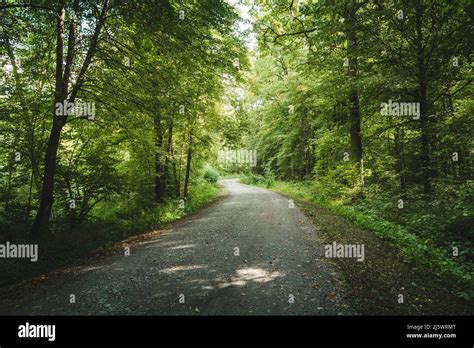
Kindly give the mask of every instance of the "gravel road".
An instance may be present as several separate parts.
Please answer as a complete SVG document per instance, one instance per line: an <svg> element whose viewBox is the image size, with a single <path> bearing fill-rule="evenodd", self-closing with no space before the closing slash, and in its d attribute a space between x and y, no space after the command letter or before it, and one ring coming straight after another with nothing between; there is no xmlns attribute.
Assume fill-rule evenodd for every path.
<svg viewBox="0 0 474 348"><path fill-rule="evenodd" d="M92 260L87 264L68 272L62 272L34 285L26 283L0 300L0 314L17 315L340 315L353 314L345 303L340 277L329 262L324 258L324 247L318 240L318 231L311 222L296 206L292 208L287 198L266 189L243 185L236 179L220 181L227 196L195 214L167 226L161 231L130 245L130 256L125 256L123 250L117 249L115 253ZM71 295L75 295L75 303L70 303Z"/></svg>

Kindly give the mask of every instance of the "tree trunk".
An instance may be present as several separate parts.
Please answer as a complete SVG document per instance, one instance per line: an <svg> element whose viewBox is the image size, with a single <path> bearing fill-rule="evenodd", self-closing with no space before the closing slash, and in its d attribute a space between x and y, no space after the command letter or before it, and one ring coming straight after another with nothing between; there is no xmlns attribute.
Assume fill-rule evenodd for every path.
<svg viewBox="0 0 474 348"><path fill-rule="evenodd" d="M171 182L169 172L170 174L170 158L172 158L172 152L173 130L173 120L171 116L168 121L168 137L166 147L166 153L164 173L165 179L166 194L167 194L171 193L169 191L171 187L170 182Z"/></svg>
<svg viewBox="0 0 474 348"><path fill-rule="evenodd" d="M186 201L188 198L188 189L190 173L192 154L192 132L190 128L189 133L189 139L187 157L186 170L184 183L183 196Z"/></svg>
<svg viewBox="0 0 474 348"><path fill-rule="evenodd" d="M40 198L40 205L32 229L33 234L43 233L48 222L51 212L52 205L54 201L53 195L54 181L54 177L56 169L56 162L61 130L63 126L62 121L55 115L53 121L53 127L49 139L46 151L45 162L45 170Z"/></svg>
<svg viewBox="0 0 474 348"><path fill-rule="evenodd" d="M177 170L176 161L174 154L174 148L172 145L171 149L173 172L174 183L175 197L180 197L180 179L178 176Z"/></svg>
<svg viewBox="0 0 474 348"><path fill-rule="evenodd" d="M11 193L12 187L12 179L14 167L15 158L15 154L12 154L10 160L9 167L7 184L7 188L5 200L4 210L6 211L8 210Z"/></svg>
<svg viewBox="0 0 474 348"><path fill-rule="evenodd" d="M182 164L183 160L184 144L182 144L180 150L180 154L178 170L177 176L178 190L179 194L178 197L180 197L180 188L181 182Z"/></svg>
<svg viewBox="0 0 474 348"><path fill-rule="evenodd" d="M350 87L349 92L349 127L353 159L359 163L361 189L363 189L364 185L364 173L363 156L361 134L361 119L359 101L359 95L357 83L358 77L358 63L357 56L358 46L356 28L356 14L357 8L353 5L351 5L348 12L348 19L346 32L347 38L347 49L349 60L349 71L348 71Z"/></svg>
<svg viewBox="0 0 474 348"><path fill-rule="evenodd" d="M362 159L362 151L361 130L360 119L359 98L357 89L351 89L349 96L350 106L350 129L351 145L352 153L354 160L360 163Z"/></svg>
<svg viewBox="0 0 474 348"><path fill-rule="evenodd" d="M422 174L423 192L428 195L431 191L431 180L430 157L429 120L429 112L428 114L429 105L427 96L428 82L425 61L425 52L423 44L422 22L423 10L423 3L418 3L416 10L416 21L417 43L417 57L418 79L419 98L420 106L420 130L421 134L420 139L421 143L420 158L421 168Z"/></svg>
<svg viewBox="0 0 474 348"><path fill-rule="evenodd" d="M394 143L396 163L395 168L399 178L399 185L403 195L406 190L406 181L404 169L404 154L403 156L404 151L403 147L404 137L404 133L402 127L396 127L394 135Z"/></svg>
<svg viewBox="0 0 474 348"><path fill-rule="evenodd" d="M47 146L44 164L45 169L40 197L40 204L32 228L32 234L37 235L44 232L47 226L51 213L52 206L54 201L53 193L54 189L54 177L56 169L56 162L61 130L64 124L66 116L57 116L55 111L56 103L63 103L67 96L67 86L65 86L62 75L63 67L64 26L65 16L64 3L62 7L58 12L57 17L57 41L56 46L55 101L53 108L53 123Z"/></svg>
<svg viewBox="0 0 474 348"><path fill-rule="evenodd" d="M164 200L166 188L164 171L163 156L163 133L161 123L161 115L158 113L156 113L154 119L155 141L155 201L160 202Z"/></svg>

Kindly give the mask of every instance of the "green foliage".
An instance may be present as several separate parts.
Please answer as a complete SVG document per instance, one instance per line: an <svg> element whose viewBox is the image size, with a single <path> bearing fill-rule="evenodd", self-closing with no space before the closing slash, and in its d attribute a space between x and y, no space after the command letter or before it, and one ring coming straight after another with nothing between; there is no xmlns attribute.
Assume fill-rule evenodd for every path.
<svg viewBox="0 0 474 348"><path fill-rule="evenodd" d="M273 186L275 182L275 179L271 176L269 177L261 175L255 174L250 173L250 174L242 176L241 178L241 182L245 184L252 185L256 185L263 186L269 188Z"/></svg>
<svg viewBox="0 0 474 348"><path fill-rule="evenodd" d="M219 172L214 168L208 165L209 166L205 166L203 170L203 178L210 183L215 183L218 181L219 177Z"/></svg>

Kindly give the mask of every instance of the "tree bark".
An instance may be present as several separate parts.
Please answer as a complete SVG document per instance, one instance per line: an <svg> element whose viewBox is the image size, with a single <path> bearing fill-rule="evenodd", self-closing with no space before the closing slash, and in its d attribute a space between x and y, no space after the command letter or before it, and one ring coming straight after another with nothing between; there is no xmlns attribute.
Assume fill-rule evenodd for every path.
<svg viewBox="0 0 474 348"><path fill-rule="evenodd" d="M171 182L170 177L170 160L172 157L172 152L173 130L173 121L172 117L169 117L168 124L168 137L166 147L165 169L164 170L165 180L166 194L169 195L170 185Z"/></svg>
<svg viewBox="0 0 474 348"><path fill-rule="evenodd" d="M423 13L424 11L422 2L417 4L416 11L416 30L417 52L418 84L420 108L420 130L421 134L420 139L421 144L420 155L421 170L422 174L423 190L424 194L429 194L431 191L431 178L430 157L429 118L429 106L427 94L428 84L427 74L425 62L425 51L423 43L422 22Z"/></svg>
<svg viewBox="0 0 474 348"><path fill-rule="evenodd" d="M56 169L56 160L60 137L61 130L64 124L62 119L68 116L56 116L55 109L56 103L61 103L67 98L67 91L64 85L62 76L63 66L64 27L65 17L65 3L57 13L57 32L56 53L55 96L53 108L53 123L47 146L44 164L45 169L40 197L40 204L32 228L32 234L37 235L43 233L47 226L51 214L51 210L54 200L53 194L54 186L54 177Z"/></svg>
<svg viewBox="0 0 474 348"><path fill-rule="evenodd" d="M161 115L157 112L154 117L155 144L155 201L160 202L164 200L165 193L166 189L165 180L163 158L163 132L161 122Z"/></svg>
<svg viewBox="0 0 474 348"><path fill-rule="evenodd" d="M188 189L190 174L192 155L192 132L190 128L189 130L189 138L187 156L186 170L184 183L183 196L186 201L188 198Z"/></svg>
<svg viewBox="0 0 474 348"><path fill-rule="evenodd" d="M394 135L394 146L396 162L395 167L397 173L399 178L399 187L403 194L405 193L406 189L405 164L404 166L404 150L403 146L404 142L404 133L402 127L396 127Z"/></svg>
<svg viewBox="0 0 474 348"><path fill-rule="evenodd" d="M348 10L346 34L347 36L347 49L349 60L349 69L348 73L350 86L349 91L349 128L351 143L351 147L353 159L359 163L361 189L364 187L364 176L363 151L361 135L361 118L359 100L359 94L357 82L358 78L358 61L357 57L358 45L356 29L356 15L357 7L352 4Z"/></svg>

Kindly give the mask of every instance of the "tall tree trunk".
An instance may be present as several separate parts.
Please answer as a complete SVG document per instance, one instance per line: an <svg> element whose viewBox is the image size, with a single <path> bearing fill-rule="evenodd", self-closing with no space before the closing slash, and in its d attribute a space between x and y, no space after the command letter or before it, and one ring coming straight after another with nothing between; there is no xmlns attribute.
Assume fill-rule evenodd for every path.
<svg viewBox="0 0 474 348"><path fill-rule="evenodd" d="M173 156L173 168L174 186L174 193L175 197L180 197L180 182L177 171L176 161Z"/></svg>
<svg viewBox="0 0 474 348"><path fill-rule="evenodd" d="M424 10L422 2L418 2L416 9L416 28L418 80L419 97L420 107L420 130L421 134L420 138L421 144L420 157L423 186L423 190L425 194L429 194L431 191L431 180L430 157L429 118L429 106L427 94L428 84L427 74L425 62L426 62L425 51L423 43L422 20Z"/></svg>
<svg viewBox="0 0 474 348"><path fill-rule="evenodd" d="M65 86L62 75L63 71L63 56L64 34L65 9L64 4L57 14L57 34L56 51L55 96L53 108L53 123L47 146L44 164L45 169L40 197L40 204L32 228L32 233L36 235L44 232L51 214L51 210L54 200L53 194L54 188L54 177L56 169L56 162L61 130L64 124L63 117L66 118L68 116L56 116L56 103L63 103L67 96L67 86Z"/></svg>
<svg viewBox="0 0 474 348"><path fill-rule="evenodd" d="M31 172L29 187L28 192L28 198L26 211L28 217L29 216L31 208L32 197L33 193L34 177L34 171Z"/></svg>
<svg viewBox="0 0 474 348"><path fill-rule="evenodd" d="M178 190L178 197L182 197L180 195L181 180L182 164L183 160L184 144L182 144L180 148L180 154L178 170L177 176Z"/></svg>
<svg viewBox="0 0 474 348"><path fill-rule="evenodd" d="M169 191L171 187L170 182L171 182L169 172L170 174L170 160L172 157L172 152L173 130L173 120L171 116L168 121L168 137L166 147L165 169L164 175L165 173L165 185L167 194L169 194Z"/></svg>
<svg viewBox="0 0 474 348"><path fill-rule="evenodd" d="M362 159L362 152L361 129L360 120L359 97L358 92L355 88L351 90L349 95L350 107L350 129L351 145L352 153L354 160L360 163Z"/></svg>
<svg viewBox="0 0 474 348"><path fill-rule="evenodd" d="M36 186L38 193L40 191L38 185L38 178L40 177L39 170L37 155L37 151L35 149L35 128L36 122L34 117L32 121L29 125L29 141L28 141L30 157L31 165L31 174L29 188L27 210L27 214L29 217L32 206L33 192L33 188ZM37 106L34 111L34 115L37 115L41 112Z"/></svg>
<svg viewBox="0 0 474 348"><path fill-rule="evenodd" d="M188 144L187 159L185 176L183 194L184 199L187 200L188 198L188 189L190 174L191 165L192 153L192 133L191 126L189 130L189 134L188 138L189 138Z"/></svg>
<svg viewBox="0 0 474 348"><path fill-rule="evenodd" d="M358 58L357 60L358 45L356 29L356 16L357 6L352 4L348 11L348 17L346 33L347 37L347 48L349 60L349 71L348 71L350 87L349 92L349 127L353 159L359 163L361 189L363 189L364 185L364 172L362 144L361 135L361 118L359 100L359 94L357 82L358 78Z"/></svg>
<svg viewBox="0 0 474 348"><path fill-rule="evenodd" d="M155 201L160 202L164 200L165 193L166 189L165 181L163 157L163 132L161 122L161 115L157 112L154 117L155 144Z"/></svg>
<svg viewBox="0 0 474 348"><path fill-rule="evenodd" d="M8 175L7 184L7 189L5 199L4 210L7 211L9 207L9 203L11 195L12 187L12 181L14 166L15 158L15 154L12 154L10 159Z"/></svg>
<svg viewBox="0 0 474 348"><path fill-rule="evenodd" d="M61 131L64 122L58 117L54 115L53 126L49 139L46 151L45 162L45 169L40 198L40 204L32 229L33 234L38 234L43 232L47 225L51 213L51 209L54 201L53 195L54 183L54 177L56 169L56 163Z"/></svg>
<svg viewBox="0 0 474 348"><path fill-rule="evenodd" d="M75 199L74 198L74 197L70 180L69 175L68 173L65 177L65 181L67 189L69 196L69 202ZM75 208L73 208L69 207L70 221L70 229L73 230L75 226L76 220L76 213Z"/></svg>
<svg viewBox="0 0 474 348"><path fill-rule="evenodd" d="M396 127L394 135L394 141L395 155L396 161L395 168L399 178L399 185L403 195L406 190L406 179L404 169L404 154L403 156L404 150L403 151L404 133L402 127Z"/></svg>

